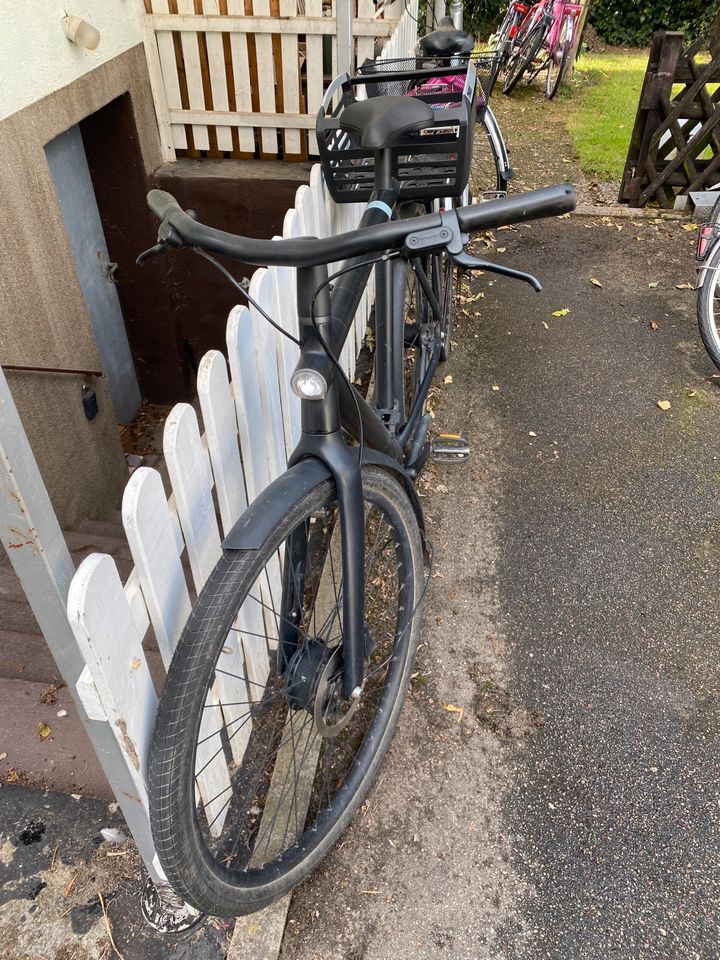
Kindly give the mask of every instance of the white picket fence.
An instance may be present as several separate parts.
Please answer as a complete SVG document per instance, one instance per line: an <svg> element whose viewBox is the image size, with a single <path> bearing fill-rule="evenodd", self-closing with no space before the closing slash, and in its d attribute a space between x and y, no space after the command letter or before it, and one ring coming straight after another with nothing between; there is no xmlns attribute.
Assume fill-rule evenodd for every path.
<svg viewBox="0 0 720 960"><path fill-rule="evenodd" d="M287 458L300 436L299 401L288 388L298 348L269 325L256 309L238 305L230 314L227 326L228 364L220 351L209 351L200 362L197 383L204 433L192 405L178 403L168 416L164 431L164 452L173 492L166 500L160 474L142 466L133 474L123 495L122 516L135 566L124 586L111 557L94 553L83 562L70 585L68 618L86 663L76 689L90 718L108 721L126 764L136 792L131 798L126 790L115 792L121 808L140 805L147 816L146 765L157 700L142 644L151 625L164 663L168 665L191 606L190 591L181 560L186 549L195 593L200 591L221 553L221 542L249 502L285 469ZM226 646L227 670L210 694L228 723L238 722L248 696L239 677L248 677L251 692L261 689L268 671L267 648L249 635L266 633L251 624L262 612L244 607L242 613L246 635L233 631ZM295 207L286 214L283 237L331 236L357 227L364 205L335 205L326 192L320 168L314 166L309 185L298 188ZM270 316L296 338L298 330L293 269L272 267L254 272L249 292ZM221 827L217 797L229 780L224 754L221 750L198 779L209 822ZM373 300L372 281L363 299L340 361L351 379ZM136 838L152 875L163 877L146 838ZM207 761L216 752L210 739L204 746ZM278 589L279 570L268 590ZM240 739L233 746L242 751Z"/></svg>
<svg viewBox="0 0 720 960"><path fill-rule="evenodd" d="M322 101L325 77L338 74L338 24L335 0L330 5L322 0L226 0L224 7L216 0L145 0L142 15L146 56L165 160L175 161L177 151L195 151L192 155L248 157L304 159L317 153L311 132ZM398 57L411 52L415 44L419 0L394 0L378 3L373 0L349 0L347 41L344 59L352 65L375 55L376 42L391 47Z"/></svg>

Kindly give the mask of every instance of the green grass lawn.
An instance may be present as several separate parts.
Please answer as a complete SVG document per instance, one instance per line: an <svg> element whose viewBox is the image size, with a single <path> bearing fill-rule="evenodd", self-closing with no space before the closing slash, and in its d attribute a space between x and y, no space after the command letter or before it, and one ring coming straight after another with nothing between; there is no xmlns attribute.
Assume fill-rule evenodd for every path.
<svg viewBox="0 0 720 960"><path fill-rule="evenodd" d="M648 51L618 50L579 56L570 86L562 91L560 101L568 112L568 127L576 143L581 165L585 173L598 179L617 181L621 179L648 58Z"/></svg>

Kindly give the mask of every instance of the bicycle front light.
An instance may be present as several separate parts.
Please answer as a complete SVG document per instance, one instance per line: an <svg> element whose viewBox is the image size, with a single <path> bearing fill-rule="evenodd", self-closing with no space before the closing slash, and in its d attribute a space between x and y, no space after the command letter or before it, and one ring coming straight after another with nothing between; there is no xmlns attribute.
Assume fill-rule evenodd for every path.
<svg viewBox="0 0 720 960"><path fill-rule="evenodd" d="M312 400L319 400L324 399L327 393L328 387L327 381L323 375L314 370L308 369L298 369L293 374L290 382L292 391L301 399Z"/></svg>

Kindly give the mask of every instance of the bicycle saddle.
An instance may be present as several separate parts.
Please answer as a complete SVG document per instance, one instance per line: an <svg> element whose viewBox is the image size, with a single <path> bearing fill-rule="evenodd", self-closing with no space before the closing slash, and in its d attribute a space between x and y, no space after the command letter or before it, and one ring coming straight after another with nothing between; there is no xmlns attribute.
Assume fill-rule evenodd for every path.
<svg viewBox="0 0 720 960"><path fill-rule="evenodd" d="M475 39L473 35L464 31L455 29L451 18L447 17L440 21L439 28L420 39L419 45L424 54L431 56L446 57L471 53L474 47Z"/></svg>
<svg viewBox="0 0 720 960"><path fill-rule="evenodd" d="M425 102L414 97L396 96L383 96L355 102L348 106L340 116L340 129L361 135L361 146L377 150L392 146L400 140L405 134L419 131L432 125L434 114L430 106Z"/></svg>

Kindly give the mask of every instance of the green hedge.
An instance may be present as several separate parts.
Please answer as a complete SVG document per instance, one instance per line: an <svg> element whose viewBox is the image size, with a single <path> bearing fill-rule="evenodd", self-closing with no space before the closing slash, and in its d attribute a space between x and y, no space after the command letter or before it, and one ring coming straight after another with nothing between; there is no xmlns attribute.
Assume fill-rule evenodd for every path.
<svg viewBox="0 0 720 960"><path fill-rule="evenodd" d="M654 31L660 29L684 30L689 40L706 33L714 16L720 11L720 0L613 0L592 0L589 18L601 38L610 44L644 46L649 44ZM466 28L483 37L489 36L500 23L507 5L507 0L466 0L464 10Z"/></svg>
<svg viewBox="0 0 720 960"><path fill-rule="evenodd" d="M638 3L629 3L624 0L593 0L589 18L600 37L610 44L624 44L636 46L644 46L650 43L653 32L660 29L683 30L688 40L707 34L711 22L720 8L720 0L648 0Z"/></svg>

